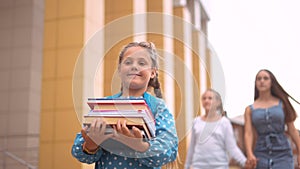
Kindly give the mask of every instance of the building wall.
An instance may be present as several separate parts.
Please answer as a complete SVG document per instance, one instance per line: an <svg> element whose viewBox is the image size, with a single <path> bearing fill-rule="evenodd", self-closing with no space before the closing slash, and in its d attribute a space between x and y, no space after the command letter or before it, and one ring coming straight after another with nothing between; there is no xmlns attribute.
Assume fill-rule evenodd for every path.
<svg viewBox="0 0 300 169"><path fill-rule="evenodd" d="M86 97L100 97L112 94L120 90L120 81L116 75L117 57L121 48L130 41L151 41L155 43L161 57L159 75L164 97L175 118L180 141L179 152L182 163L179 168L183 166L188 145L189 125L194 116L201 113L199 106L199 94L210 84L206 77L210 70L204 68L207 63L206 57L209 52L202 30L209 18L199 17L202 11L191 8L187 1L159 0L80 0L76 1L66 0L2 0L0 6L1 11L0 23L0 32L1 36L0 45L1 50L0 77L4 81L0 85L1 98L0 115L0 168L32 168L50 169L79 168L90 168L94 166L82 164L71 156L71 147L75 137L81 128L82 114L87 111Z"/></svg>
<svg viewBox="0 0 300 169"><path fill-rule="evenodd" d="M72 143L75 137L76 133L80 131L80 124L77 118L73 104L72 93L72 82L74 68L79 54L84 43L84 10L85 4L83 0L79 0L75 2L70 0L45 0L44 34L43 53L43 63L41 103L40 133L39 168L44 169L80 168L81 166L70 154ZM83 89L75 89L81 91Z"/></svg>
<svg viewBox="0 0 300 169"><path fill-rule="evenodd" d="M40 111L40 102L42 67L42 45L44 26L43 22L44 10L44 1L35 1L25 0L21 1L13 0L3 0L0 4L0 58L0 80L1 78L0 88L0 168L6 169L10 168L17 169L27 168L36 166L38 162Z"/></svg>

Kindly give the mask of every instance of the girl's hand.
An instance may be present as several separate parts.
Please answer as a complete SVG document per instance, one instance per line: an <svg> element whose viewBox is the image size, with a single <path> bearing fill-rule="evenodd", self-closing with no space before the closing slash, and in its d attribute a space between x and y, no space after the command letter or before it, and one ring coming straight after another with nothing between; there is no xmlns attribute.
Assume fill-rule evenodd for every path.
<svg viewBox="0 0 300 169"><path fill-rule="evenodd" d="M129 130L126 124L126 120L122 121L119 120L116 125L117 126L114 126L115 131L113 139L114 139L138 151L142 152L146 151L149 147L149 145L148 143L143 141L143 137L142 133L138 128L133 126L131 130Z"/></svg>
<svg viewBox="0 0 300 169"><path fill-rule="evenodd" d="M106 126L106 122L102 120L104 119L98 118L92 122L90 128L89 127L89 131L87 126L83 128L82 132L81 132L85 141L85 142L90 143L85 145L92 145L91 148L95 148L96 144L98 146L102 143L109 138L113 136L113 134L105 134ZM89 148L88 146L87 148Z"/></svg>
<svg viewBox="0 0 300 169"><path fill-rule="evenodd" d="M250 160L249 162L248 158L245 164L244 169L253 169L254 168L252 164L251 166Z"/></svg>
<svg viewBox="0 0 300 169"><path fill-rule="evenodd" d="M251 169L256 168L257 162L257 161L256 157L252 154L250 155L248 155L245 167L247 169Z"/></svg>
<svg viewBox="0 0 300 169"><path fill-rule="evenodd" d="M116 125L115 129L117 132L118 133L128 137L141 139L143 138L142 133L139 129L133 126L131 132L128 128L126 124L127 123L126 120L121 121L119 120Z"/></svg>

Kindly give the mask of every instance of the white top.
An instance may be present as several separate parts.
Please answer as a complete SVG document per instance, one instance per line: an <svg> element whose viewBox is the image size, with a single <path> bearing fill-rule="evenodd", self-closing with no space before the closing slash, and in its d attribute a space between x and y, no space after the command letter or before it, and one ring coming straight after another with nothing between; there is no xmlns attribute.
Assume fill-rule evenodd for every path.
<svg viewBox="0 0 300 169"><path fill-rule="evenodd" d="M188 153L186 158L185 169L213 169L229 169L229 155L234 159L242 166L245 166L246 158L237 145L236 142L232 126L230 122L226 117L222 117L220 120L213 122L207 122L202 120L201 117L197 117L194 121L191 136L191 141L189 146Z"/></svg>

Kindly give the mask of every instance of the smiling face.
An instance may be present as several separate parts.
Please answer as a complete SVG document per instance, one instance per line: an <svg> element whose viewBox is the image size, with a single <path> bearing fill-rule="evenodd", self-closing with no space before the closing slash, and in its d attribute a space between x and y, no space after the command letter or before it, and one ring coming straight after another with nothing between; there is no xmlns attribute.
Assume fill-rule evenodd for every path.
<svg viewBox="0 0 300 169"><path fill-rule="evenodd" d="M206 114L207 113L215 112L216 110L220 105L221 104L219 100L217 98L216 100L215 94L211 91L207 90L209 91L207 91L203 94L201 100L202 98L202 105L205 110Z"/></svg>
<svg viewBox="0 0 300 169"><path fill-rule="evenodd" d="M120 78L121 78L123 90L128 90L130 94L131 93L137 93L135 92L144 93L147 89L149 80L155 76L155 70L156 69L152 68L152 63L151 59L147 50L143 48L138 46L134 46L127 49L119 65L118 69Z"/></svg>
<svg viewBox="0 0 300 169"><path fill-rule="evenodd" d="M271 78L269 73L265 71L261 71L257 74L255 82L256 87L259 92L263 92L270 91L271 89L272 83Z"/></svg>

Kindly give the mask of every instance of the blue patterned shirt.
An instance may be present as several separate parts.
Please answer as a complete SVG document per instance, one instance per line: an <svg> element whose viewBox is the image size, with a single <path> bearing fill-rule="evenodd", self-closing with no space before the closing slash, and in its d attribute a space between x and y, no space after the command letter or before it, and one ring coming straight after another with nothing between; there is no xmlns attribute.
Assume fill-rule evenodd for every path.
<svg viewBox="0 0 300 169"><path fill-rule="evenodd" d="M156 137L147 140L150 146L148 150L144 152L138 152L112 139L110 139L101 144L101 149L98 150L96 154L91 155L84 152L82 147L84 140L81 134L82 133L78 133L75 139L74 143L72 147L72 155L81 162L89 164L95 163L95 169L160 169L164 165L175 160L177 155L178 147L178 139L176 131L174 118L167 107L165 103L162 99L155 97L146 92L143 96L150 108L154 116L155 120L155 125L156 129L155 133ZM121 93L115 95L107 98L117 98L121 96Z"/></svg>

